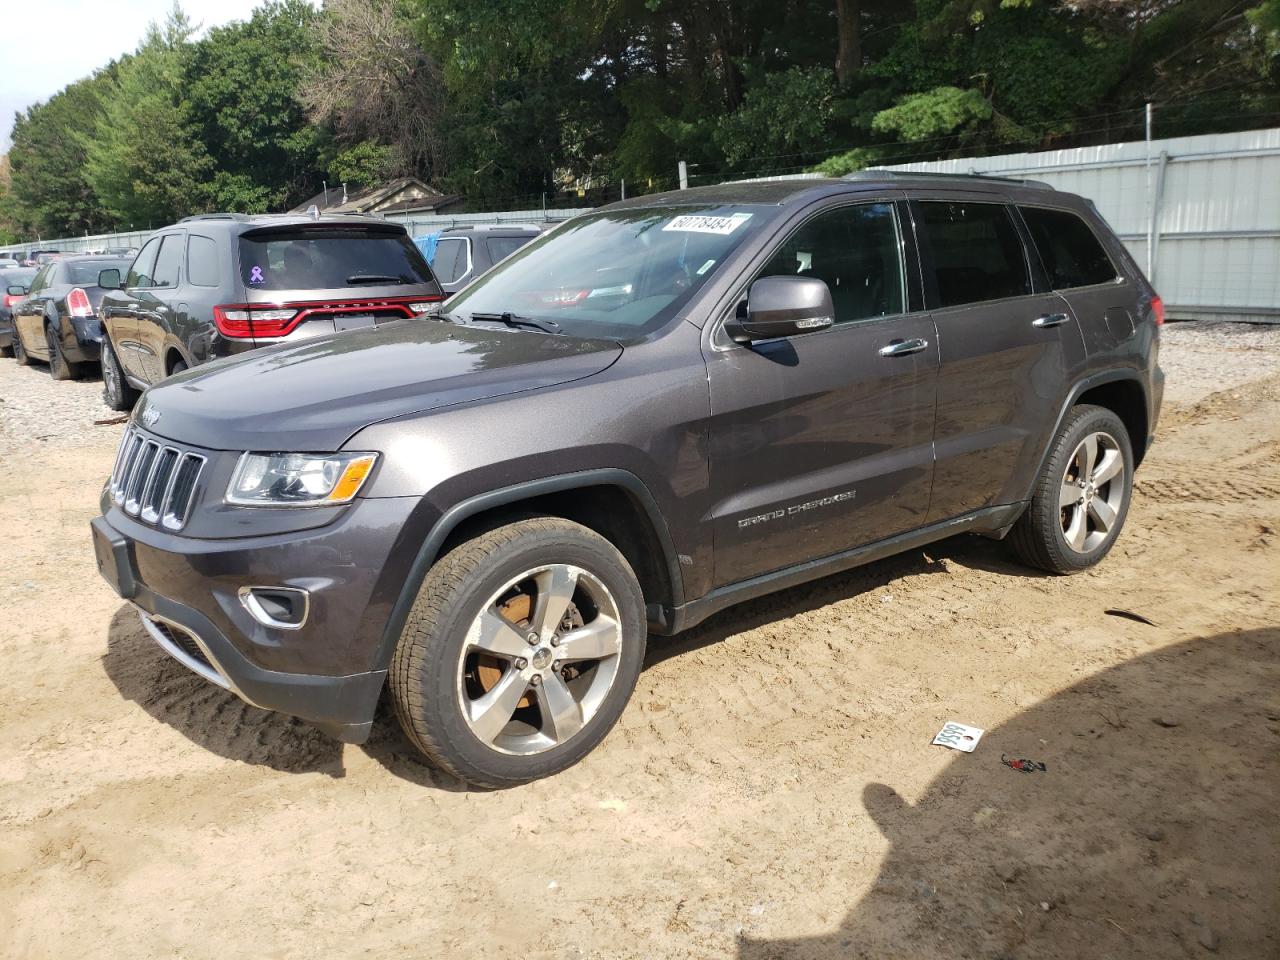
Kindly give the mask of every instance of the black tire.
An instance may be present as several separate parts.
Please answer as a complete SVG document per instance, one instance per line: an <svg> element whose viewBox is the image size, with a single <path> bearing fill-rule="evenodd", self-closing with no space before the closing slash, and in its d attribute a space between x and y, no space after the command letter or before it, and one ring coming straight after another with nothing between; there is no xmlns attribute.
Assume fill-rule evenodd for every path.
<svg viewBox="0 0 1280 960"><path fill-rule="evenodd" d="M174 376L188 369L188 365L182 360L177 360L173 365L169 372L168 376Z"/></svg>
<svg viewBox="0 0 1280 960"><path fill-rule="evenodd" d="M139 392L128 383L109 338L104 336L101 347L101 363L104 386L103 395L104 402L110 409L123 412L132 409L139 396Z"/></svg>
<svg viewBox="0 0 1280 960"><path fill-rule="evenodd" d="M49 368L52 379L59 381L64 381L76 378L81 373L81 365L68 361L63 352L60 340L52 324L46 324L45 329L46 342L49 354Z"/></svg>
<svg viewBox="0 0 1280 960"><path fill-rule="evenodd" d="M509 787L558 773L578 762L604 738L624 710L638 678L643 661L647 630L643 596L631 567L612 544L584 526L558 518L531 518L508 523L465 541L440 558L428 572L401 635L390 669L389 682L395 711L407 736L434 765L473 785L491 788ZM468 631L490 599L521 574L546 564L570 564L586 571L607 589L617 609L621 641L612 682L595 712L575 734L537 754L512 755L480 740L463 714L459 677ZM536 696L537 687L524 688L527 696Z"/></svg>
<svg viewBox="0 0 1280 960"><path fill-rule="evenodd" d="M1049 455L1036 482L1030 504L1011 530L1009 541L1020 560L1028 565L1056 574L1071 574L1090 568L1102 560L1111 549L1123 526L1131 502L1134 462L1130 438L1122 420L1110 410L1092 405L1082 405L1072 409L1052 443ZM1122 486L1116 493L1117 506L1114 511L1114 520L1095 544L1078 551L1068 541L1064 526L1073 507L1060 506L1062 493L1070 479L1069 470L1073 469L1073 456L1086 438L1095 433L1114 439L1123 464L1123 476L1116 479ZM1111 492L1110 486L1100 485L1099 490Z"/></svg>
<svg viewBox="0 0 1280 960"><path fill-rule="evenodd" d="M35 362L26 349L15 321L14 326L12 346L15 360L21 366L31 366Z"/></svg>

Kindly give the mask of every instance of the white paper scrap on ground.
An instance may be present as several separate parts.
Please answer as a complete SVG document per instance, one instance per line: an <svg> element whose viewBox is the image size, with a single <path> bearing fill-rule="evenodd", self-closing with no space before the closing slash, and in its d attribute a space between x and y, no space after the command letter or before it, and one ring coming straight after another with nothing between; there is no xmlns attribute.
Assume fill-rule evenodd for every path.
<svg viewBox="0 0 1280 960"><path fill-rule="evenodd" d="M932 741L932 745L940 745L965 752L973 752L984 733L984 729L948 721Z"/></svg>

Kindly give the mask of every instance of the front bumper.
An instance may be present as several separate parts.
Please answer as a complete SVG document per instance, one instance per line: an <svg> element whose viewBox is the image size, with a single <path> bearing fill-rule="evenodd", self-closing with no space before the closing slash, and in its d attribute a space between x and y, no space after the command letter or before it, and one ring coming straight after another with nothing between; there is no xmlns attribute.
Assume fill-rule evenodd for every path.
<svg viewBox="0 0 1280 960"><path fill-rule="evenodd" d="M103 496L104 514L90 522L99 571L118 594L138 609L147 632L164 650L191 670L255 706L300 717L340 740L356 743L366 740L386 674L386 663L378 663L383 632L403 579L390 557L414 504L401 498L356 501L341 518L324 527L280 535L229 540L201 540L154 529L126 515ZM259 622L239 598L241 587L284 587L307 590L310 605L305 622L297 629L277 629Z"/></svg>

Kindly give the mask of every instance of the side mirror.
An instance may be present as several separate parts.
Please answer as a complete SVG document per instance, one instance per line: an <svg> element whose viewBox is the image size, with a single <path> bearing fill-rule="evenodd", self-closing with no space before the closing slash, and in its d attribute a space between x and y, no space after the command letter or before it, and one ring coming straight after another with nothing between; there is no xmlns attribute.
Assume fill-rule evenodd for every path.
<svg viewBox="0 0 1280 960"><path fill-rule="evenodd" d="M7 289L7 295L12 296L24 296L28 293L28 288L22 285L10 285Z"/></svg>
<svg viewBox="0 0 1280 960"><path fill-rule="evenodd" d="M830 291L825 282L815 278L791 276L773 276L759 279L751 286L748 296L746 317L732 320L726 324L726 330L735 341L741 343L785 337L829 328L834 323L834 311Z"/></svg>
<svg viewBox="0 0 1280 960"><path fill-rule="evenodd" d="M98 287L105 289L121 289L121 278L119 268L110 268L100 271L98 278Z"/></svg>

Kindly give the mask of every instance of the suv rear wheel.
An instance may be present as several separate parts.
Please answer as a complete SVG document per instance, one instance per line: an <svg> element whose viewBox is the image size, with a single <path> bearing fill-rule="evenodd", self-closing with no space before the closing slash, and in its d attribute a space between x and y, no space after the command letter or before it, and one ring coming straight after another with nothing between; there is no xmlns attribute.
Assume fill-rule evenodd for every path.
<svg viewBox="0 0 1280 960"><path fill-rule="evenodd" d="M579 524L556 518L533 518L504 525L457 546L435 564L426 577L400 639L389 675L395 710L408 737L435 764L467 782L488 787L507 787L560 772L580 760L602 740L622 713L638 678L647 641L643 596L629 564L611 543Z"/></svg>
<svg viewBox="0 0 1280 960"><path fill-rule="evenodd" d="M1057 435L1033 493L1031 504L1015 525L1009 539L1016 553L1024 563L1055 573L1070 574L1097 564L1110 550L1126 518L1132 493L1133 457L1129 436L1120 417L1105 408L1084 404L1071 410Z"/></svg>

